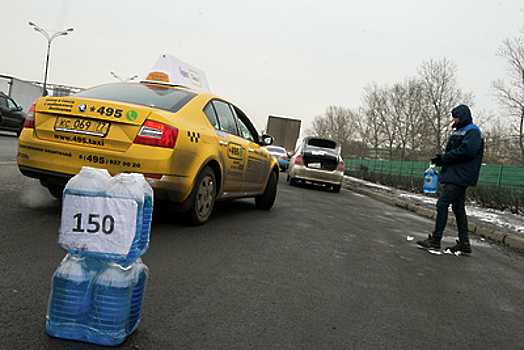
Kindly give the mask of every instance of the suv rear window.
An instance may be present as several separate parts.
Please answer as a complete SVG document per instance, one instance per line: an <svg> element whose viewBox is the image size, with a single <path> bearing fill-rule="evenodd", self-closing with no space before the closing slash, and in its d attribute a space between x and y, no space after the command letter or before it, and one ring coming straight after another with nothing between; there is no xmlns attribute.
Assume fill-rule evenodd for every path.
<svg viewBox="0 0 524 350"><path fill-rule="evenodd" d="M140 84L117 83L111 84L103 85L82 91L73 95L76 97L98 99L130 103L155 108L172 112L177 112L197 94L191 92L171 87L167 87L151 84Z"/></svg>
<svg viewBox="0 0 524 350"><path fill-rule="evenodd" d="M321 148L336 149L337 147L337 143L330 140L322 139L310 139L308 142L308 146L321 147Z"/></svg>

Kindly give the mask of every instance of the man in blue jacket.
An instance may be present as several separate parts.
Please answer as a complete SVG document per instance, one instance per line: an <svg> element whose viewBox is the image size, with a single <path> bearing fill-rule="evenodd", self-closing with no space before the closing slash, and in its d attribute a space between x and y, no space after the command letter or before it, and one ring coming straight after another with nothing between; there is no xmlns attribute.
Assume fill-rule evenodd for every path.
<svg viewBox="0 0 524 350"><path fill-rule="evenodd" d="M468 230L468 222L465 207L465 200L467 187L476 186L478 179L484 151L484 143L480 130L472 121L470 109L464 105L459 105L452 110L452 115L454 122L453 126L454 130L449 138L444 154L435 156L430 162L442 167L439 178L439 182L444 184L444 188L437 202L437 215L434 232L425 240L417 241L418 245L428 248L440 249L441 241L448 217L448 210L450 203L456 219L458 230L458 237L457 244L449 248L452 252L471 253Z"/></svg>

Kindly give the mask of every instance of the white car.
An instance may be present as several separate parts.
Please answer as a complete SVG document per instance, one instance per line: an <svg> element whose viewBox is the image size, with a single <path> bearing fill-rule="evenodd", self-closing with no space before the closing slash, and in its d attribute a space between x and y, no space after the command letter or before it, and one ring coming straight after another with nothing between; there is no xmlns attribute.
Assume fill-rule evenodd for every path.
<svg viewBox="0 0 524 350"><path fill-rule="evenodd" d="M327 185L332 187L333 192L339 192L343 181L344 171L344 163L341 157L341 146L339 142L329 139L309 136L303 140L292 157L287 172L287 181L290 185L294 185L298 181L317 183Z"/></svg>

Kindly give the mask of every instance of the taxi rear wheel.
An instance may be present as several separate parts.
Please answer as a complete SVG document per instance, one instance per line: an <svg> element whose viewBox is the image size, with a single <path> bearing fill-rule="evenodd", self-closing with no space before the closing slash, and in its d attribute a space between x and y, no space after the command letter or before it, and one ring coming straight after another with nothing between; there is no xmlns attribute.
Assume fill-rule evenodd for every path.
<svg viewBox="0 0 524 350"><path fill-rule="evenodd" d="M200 225L206 222L210 216L213 209L216 197L216 185L214 173L211 168L207 167L203 169L194 185L193 192L192 204L189 211L189 220L192 225Z"/></svg>
<svg viewBox="0 0 524 350"><path fill-rule="evenodd" d="M277 188L277 175L272 171L268 180L265 191L262 195L255 197L255 204L258 209L268 210L272 208L276 198Z"/></svg>
<svg viewBox="0 0 524 350"><path fill-rule="evenodd" d="M62 199L64 188L63 186L54 185L48 184L44 184L44 185L52 196L57 199L62 200Z"/></svg>

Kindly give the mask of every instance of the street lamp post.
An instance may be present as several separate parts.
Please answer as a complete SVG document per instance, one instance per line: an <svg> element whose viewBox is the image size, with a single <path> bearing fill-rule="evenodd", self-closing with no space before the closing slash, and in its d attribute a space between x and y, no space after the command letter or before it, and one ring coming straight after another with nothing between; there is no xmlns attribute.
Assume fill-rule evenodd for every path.
<svg viewBox="0 0 524 350"><path fill-rule="evenodd" d="M48 34L47 31L32 22L27 23L34 28L34 30L39 32L43 34L47 40L48 43L47 48L47 53L45 69L44 77L43 90L43 96L47 96L47 82L48 70L50 54L51 43L54 39L58 37L67 35L75 29L69 28L65 30L61 30L56 32L51 35Z"/></svg>

